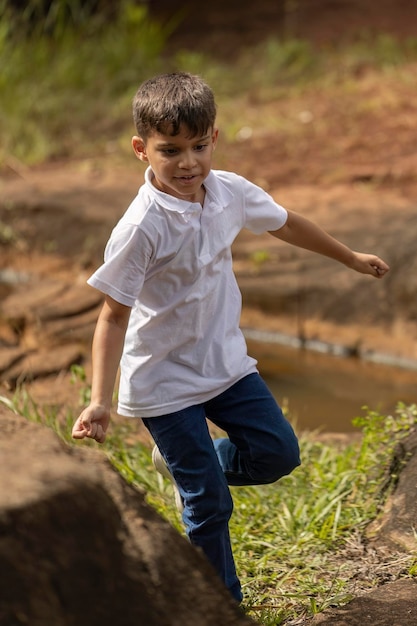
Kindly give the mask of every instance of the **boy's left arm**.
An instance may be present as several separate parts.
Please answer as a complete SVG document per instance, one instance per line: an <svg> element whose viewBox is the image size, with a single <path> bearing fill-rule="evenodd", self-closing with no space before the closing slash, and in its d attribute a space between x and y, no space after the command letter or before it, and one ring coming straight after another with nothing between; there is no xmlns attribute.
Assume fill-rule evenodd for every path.
<svg viewBox="0 0 417 626"><path fill-rule="evenodd" d="M375 255L352 251L349 247L343 244L323 230L317 225L299 214L288 211L288 218L284 226L275 231L270 231L271 235L290 244L312 251L331 258L344 264L348 267L364 274L369 274L377 278L382 278L389 270L389 266L381 259Z"/></svg>

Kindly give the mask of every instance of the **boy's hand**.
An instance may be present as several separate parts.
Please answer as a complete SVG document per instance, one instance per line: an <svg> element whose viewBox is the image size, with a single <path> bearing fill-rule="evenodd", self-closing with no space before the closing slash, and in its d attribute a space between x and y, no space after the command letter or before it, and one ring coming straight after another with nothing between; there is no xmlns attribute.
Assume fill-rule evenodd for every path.
<svg viewBox="0 0 417 626"><path fill-rule="evenodd" d="M110 421L110 411L99 405L88 406L80 415L74 424L72 431L72 437L75 439L82 439L86 437L94 439L99 443L103 443L105 441L107 429Z"/></svg>
<svg viewBox="0 0 417 626"><path fill-rule="evenodd" d="M389 270L389 266L385 262L375 255L356 252L353 252L353 261L350 267L355 270L361 273L365 274L369 274L377 278L382 278Z"/></svg>

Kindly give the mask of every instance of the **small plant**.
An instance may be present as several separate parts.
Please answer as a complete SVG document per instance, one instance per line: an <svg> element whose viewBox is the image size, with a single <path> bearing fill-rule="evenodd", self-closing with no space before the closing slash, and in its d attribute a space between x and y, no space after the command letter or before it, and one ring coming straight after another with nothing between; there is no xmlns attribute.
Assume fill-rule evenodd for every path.
<svg viewBox="0 0 417 626"><path fill-rule="evenodd" d="M409 575L413 577L417 577L417 558L415 559L414 559L409 567L408 572ZM417 542L417 533L415 533L415 538Z"/></svg>
<svg viewBox="0 0 417 626"><path fill-rule="evenodd" d="M403 402L399 402L393 415L384 416L376 411L372 411L365 407L366 414L355 418L352 423L362 431L362 438L357 460L358 471L362 472L369 490L383 497L391 484L395 484L397 477L396 472L399 468L395 466L395 452L396 448L403 438L407 436L417 423L417 405L406 406ZM382 483L383 476L385 479Z"/></svg>
<svg viewBox="0 0 417 626"><path fill-rule="evenodd" d="M59 437L68 442L71 441L72 416L70 411L63 418L60 412L60 407L56 406L43 406L34 401L27 389L23 386L17 388L14 394L11 398L0 395L0 402L16 414L21 416L30 421L44 425L52 429Z"/></svg>
<svg viewBox="0 0 417 626"><path fill-rule="evenodd" d="M16 233L13 228L9 225L0 220L0 243L2 246L14 244L18 238Z"/></svg>
<svg viewBox="0 0 417 626"><path fill-rule="evenodd" d="M254 263L255 267L259 268L260 267L270 260L270 254L268 250L257 250L250 254L251 261Z"/></svg>
<svg viewBox="0 0 417 626"><path fill-rule="evenodd" d="M87 405L90 401L91 397L91 386L87 382L87 378L85 370L83 366L77 364L73 364L70 369L71 376L70 380L72 385L77 385L79 388L79 398L81 406Z"/></svg>

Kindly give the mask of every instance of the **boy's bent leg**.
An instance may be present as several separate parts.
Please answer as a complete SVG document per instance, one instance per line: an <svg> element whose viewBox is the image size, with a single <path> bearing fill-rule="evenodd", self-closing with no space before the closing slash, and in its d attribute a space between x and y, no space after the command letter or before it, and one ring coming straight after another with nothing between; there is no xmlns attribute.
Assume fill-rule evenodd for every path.
<svg viewBox="0 0 417 626"><path fill-rule="evenodd" d="M190 542L201 548L237 601L240 602L242 598L240 583L237 577L230 542L228 523L233 509L233 505L227 482L217 457L208 429L203 406L196 406L171 414L159 417L143 418L143 422L150 432L163 457L177 485L184 504L183 519Z"/></svg>
<svg viewBox="0 0 417 626"><path fill-rule="evenodd" d="M288 474L300 464L299 447L294 431L259 374L255 373L246 376L220 395L205 404L206 414L211 421L228 433L229 439L216 439L214 443L218 458L229 485L251 485L271 483Z"/></svg>

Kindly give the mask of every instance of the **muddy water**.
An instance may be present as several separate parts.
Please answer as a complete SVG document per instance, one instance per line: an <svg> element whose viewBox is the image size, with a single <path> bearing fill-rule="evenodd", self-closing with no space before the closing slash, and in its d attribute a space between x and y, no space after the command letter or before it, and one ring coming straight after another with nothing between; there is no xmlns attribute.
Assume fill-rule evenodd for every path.
<svg viewBox="0 0 417 626"><path fill-rule="evenodd" d="M290 418L298 430L317 430L332 432L351 432L355 430L351 420L356 416L364 414L363 406L386 413L391 413L399 401L412 404L417 402L417 371L411 371L401 368L367 362L357 358L349 358L290 347L276 343L252 340L247 338L249 353L258 360L258 366L260 371L280 405L288 407Z"/></svg>

